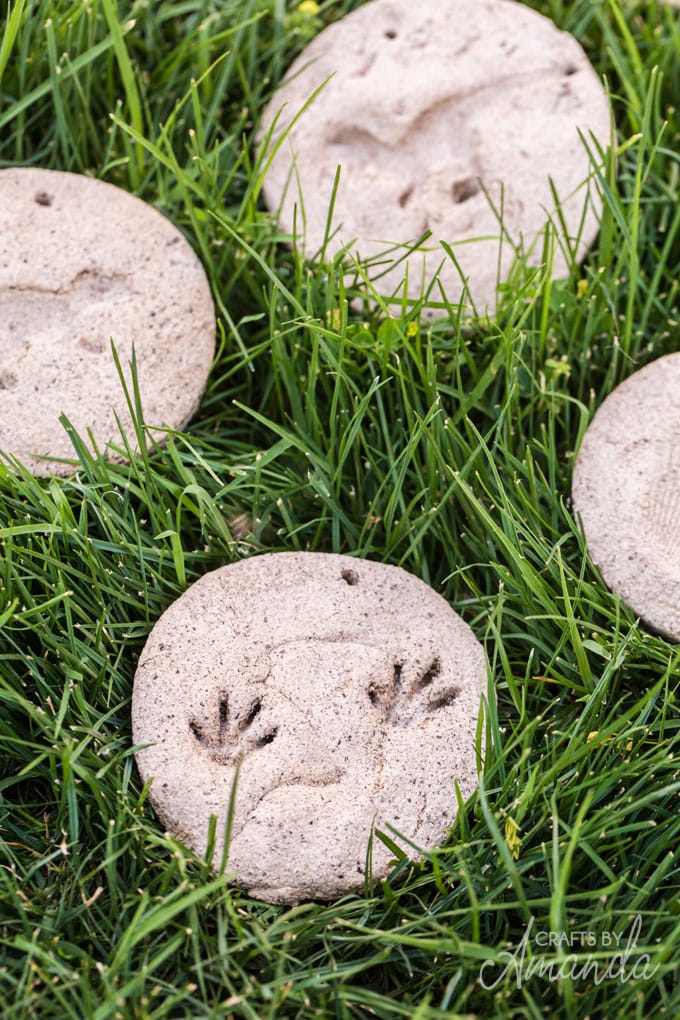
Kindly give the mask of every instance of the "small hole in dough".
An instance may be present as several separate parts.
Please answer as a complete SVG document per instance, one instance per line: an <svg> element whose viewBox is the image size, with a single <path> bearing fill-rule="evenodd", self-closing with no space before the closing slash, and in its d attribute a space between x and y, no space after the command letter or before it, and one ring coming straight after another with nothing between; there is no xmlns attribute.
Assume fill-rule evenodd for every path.
<svg viewBox="0 0 680 1020"><path fill-rule="evenodd" d="M481 190L478 182L473 177L468 177L454 183L452 187L452 196L455 203L460 204L477 195Z"/></svg>
<svg viewBox="0 0 680 1020"><path fill-rule="evenodd" d="M341 574L342 578L348 585L353 586L358 584L359 580L359 576L354 570L346 568L342 570Z"/></svg>
<svg viewBox="0 0 680 1020"><path fill-rule="evenodd" d="M376 705L378 701L378 696L376 691L372 683L368 688L368 696L371 704Z"/></svg>
<svg viewBox="0 0 680 1020"><path fill-rule="evenodd" d="M47 207L51 206L53 200L51 195L44 191L39 191L34 195L34 200L36 204Z"/></svg>
<svg viewBox="0 0 680 1020"><path fill-rule="evenodd" d="M401 683L401 676L402 672L403 664L399 662L394 664L393 680L393 684L395 688L399 687Z"/></svg>
<svg viewBox="0 0 680 1020"><path fill-rule="evenodd" d="M565 69L563 74L566 76L571 76L577 73L578 68L574 65L569 64Z"/></svg>
<svg viewBox="0 0 680 1020"><path fill-rule="evenodd" d="M389 29L384 33L385 37L392 40L393 39L397 38L397 33L394 29Z"/></svg>

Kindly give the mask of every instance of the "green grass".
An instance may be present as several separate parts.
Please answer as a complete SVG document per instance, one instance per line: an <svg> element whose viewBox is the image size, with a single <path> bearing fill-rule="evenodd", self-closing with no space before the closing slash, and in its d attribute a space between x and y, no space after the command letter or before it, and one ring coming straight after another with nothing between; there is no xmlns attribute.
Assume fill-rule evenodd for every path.
<svg viewBox="0 0 680 1020"><path fill-rule="evenodd" d="M339 257L315 270L281 240L259 197L261 174L252 144L259 111L292 58L322 25L358 4L323 3L318 17L303 16L280 0L16 1L5 12L0 58L0 166L33 165L90 173L136 193L168 214L194 244L210 276L220 317L218 354L199 414L163 448L120 467L92 457L74 437L77 468L68 480L41 480L0 466L0 1006L3 1018L380 1017L677 1017L680 1013L680 876L676 854L680 833L680 650L644 628L593 568L569 503L572 459L593 412L615 385L649 360L678 349L680 242L679 80L680 19L660 4L544 0L530 4L578 36L611 91L620 151L599 180L606 206L600 236L585 264L559 283L542 271L519 272L495 320L462 321L434 286L442 317L426 322L419 304L388 320L380 309L351 312L365 269ZM400 565L440 590L486 644L490 667L486 760L480 790L460 809L446 844L417 865L401 859L388 880L335 903L276 908L246 898L163 831L148 804L131 751L130 698L135 665L147 634L163 610L200 574L253 552L307 549L352 553ZM607 932L628 932L637 914L642 925L637 952L649 952L654 974L630 981L508 976L490 991L479 980L484 960L499 963L533 924L529 955L560 964L568 950L536 943L536 933L595 932L601 967L613 962ZM242 514L252 523L237 534L233 521ZM521 844L513 857L513 821Z"/></svg>

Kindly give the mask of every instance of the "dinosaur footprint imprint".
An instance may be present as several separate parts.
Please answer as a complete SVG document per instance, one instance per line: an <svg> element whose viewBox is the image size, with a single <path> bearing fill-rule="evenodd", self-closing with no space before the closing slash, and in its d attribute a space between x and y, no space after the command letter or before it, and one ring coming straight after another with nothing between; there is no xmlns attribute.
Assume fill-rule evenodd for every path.
<svg viewBox="0 0 680 1020"><path fill-rule="evenodd" d="M263 701L261 697L255 697L244 710L231 710L228 695L224 692L220 692L216 708L212 715L212 722L205 723L192 716L189 722L189 729L200 746L205 749L212 760L220 764L235 764L244 756L273 742L277 735L278 728L269 724L262 716Z"/></svg>
<svg viewBox="0 0 680 1020"><path fill-rule="evenodd" d="M407 669L402 661L394 662L391 676L375 679L370 682L367 691L369 701L384 719L402 726L411 725L441 709L454 704L460 692L458 687L441 683L442 665L440 657L435 657L423 668Z"/></svg>

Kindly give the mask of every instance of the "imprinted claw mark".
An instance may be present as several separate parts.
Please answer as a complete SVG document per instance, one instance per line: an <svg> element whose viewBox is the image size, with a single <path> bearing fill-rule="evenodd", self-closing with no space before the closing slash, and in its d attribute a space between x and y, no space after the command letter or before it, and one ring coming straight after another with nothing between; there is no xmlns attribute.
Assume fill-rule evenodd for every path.
<svg viewBox="0 0 680 1020"><path fill-rule="evenodd" d="M263 747L272 742L278 733L278 727L272 727L259 735L247 733L262 710L262 698L255 698L244 717L231 719L228 694L220 691L217 702L217 721L212 724L192 718L188 721L189 728L194 737L206 750L211 759L219 764L235 763L241 757L254 749Z"/></svg>
<svg viewBox="0 0 680 1020"><path fill-rule="evenodd" d="M228 697L225 693L219 696L218 709L218 729L220 738L222 738L226 730L228 719Z"/></svg>
<svg viewBox="0 0 680 1020"><path fill-rule="evenodd" d="M278 727L275 727L266 733L256 741L256 746L261 747L265 746L271 743L275 738L278 732Z"/></svg>
<svg viewBox="0 0 680 1020"><path fill-rule="evenodd" d="M239 729L243 730L249 727L253 722L261 710L262 705L260 700L258 697L251 706L247 716L242 721L239 725Z"/></svg>
<svg viewBox="0 0 680 1020"><path fill-rule="evenodd" d="M385 718L391 718L396 705L396 700L401 683L401 676L403 665L401 662L395 662L393 668L393 672L391 688L386 691L379 689L372 681L369 685L367 691L369 699L372 705L380 707Z"/></svg>
<svg viewBox="0 0 680 1020"><path fill-rule="evenodd" d="M441 662L439 658L435 658L425 672L419 679L417 682L417 687L422 688L427 686L441 673Z"/></svg>
<svg viewBox="0 0 680 1020"><path fill-rule="evenodd" d="M441 708L448 707L455 702L460 692L458 688L453 687L446 690L439 696L428 702L428 709L435 710Z"/></svg>
<svg viewBox="0 0 680 1020"><path fill-rule="evenodd" d="M229 718L229 706L228 695L223 692L219 692L218 699L217 726L215 731L211 733L203 724L195 718L189 719L189 729L200 744L209 748L212 754L216 754L225 743Z"/></svg>
<svg viewBox="0 0 680 1020"><path fill-rule="evenodd" d="M414 189L414 185L410 184L402 193L398 199L399 205L402 209L406 206L413 193Z"/></svg>
<svg viewBox="0 0 680 1020"><path fill-rule="evenodd" d="M453 201L457 204L461 204L480 193L481 188L476 179L472 177L468 177L454 183L452 187L452 193Z"/></svg>
<svg viewBox="0 0 680 1020"><path fill-rule="evenodd" d="M413 709L408 704L416 704L420 701L422 711L429 712L452 705L460 692L458 688L453 687L438 691L429 692L429 697L425 705L417 696L424 690L430 687L442 671L441 659L438 657L433 660L425 671L409 684L405 692L402 688L404 662L394 662L391 682L372 681L366 689L370 703L379 709L384 719L407 725L412 719Z"/></svg>
<svg viewBox="0 0 680 1020"><path fill-rule="evenodd" d="M189 728L192 733L199 743L204 744L210 743L208 739L204 733L199 723L192 718L189 722Z"/></svg>

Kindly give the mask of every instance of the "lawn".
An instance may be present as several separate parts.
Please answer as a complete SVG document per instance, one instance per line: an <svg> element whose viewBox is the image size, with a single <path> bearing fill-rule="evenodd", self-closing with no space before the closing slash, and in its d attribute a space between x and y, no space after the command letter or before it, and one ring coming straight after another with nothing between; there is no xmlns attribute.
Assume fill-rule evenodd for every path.
<svg viewBox="0 0 680 1020"><path fill-rule="evenodd" d="M357 306L372 270L346 255L316 266L284 243L261 200L262 169L253 145L259 114L287 65L322 25L359 5L351 0L301 6L281 0L15 0L4 12L0 62L0 167L32 165L90 174L140 195L182 228L209 273L219 317L216 358L200 411L166 446L119 466L92 456L75 436L73 476L40 481L16 467L0 464L0 1006L3 1018L258 1018L657 1017L680 1015L680 876L676 851L680 834L680 650L647 629L603 583L569 507L573 458L593 413L613 387L650 360L679 349L680 209L680 12L656 2L538 0L529 4L577 36L611 93L618 147L595 177L605 199L601 232L586 261L565 280L552 280L548 264L560 230L546 229L544 269L518 269L495 318L465 319L435 285L419 304L387 312L380 299ZM146 637L163 610L203 573L248 555L285 549L343 552L402 566L439 590L485 644L489 665L485 752L478 791L460 808L446 843L414 865L397 844L390 878L336 902L276 908L249 898L162 830L134 768L129 705L135 666Z"/></svg>

